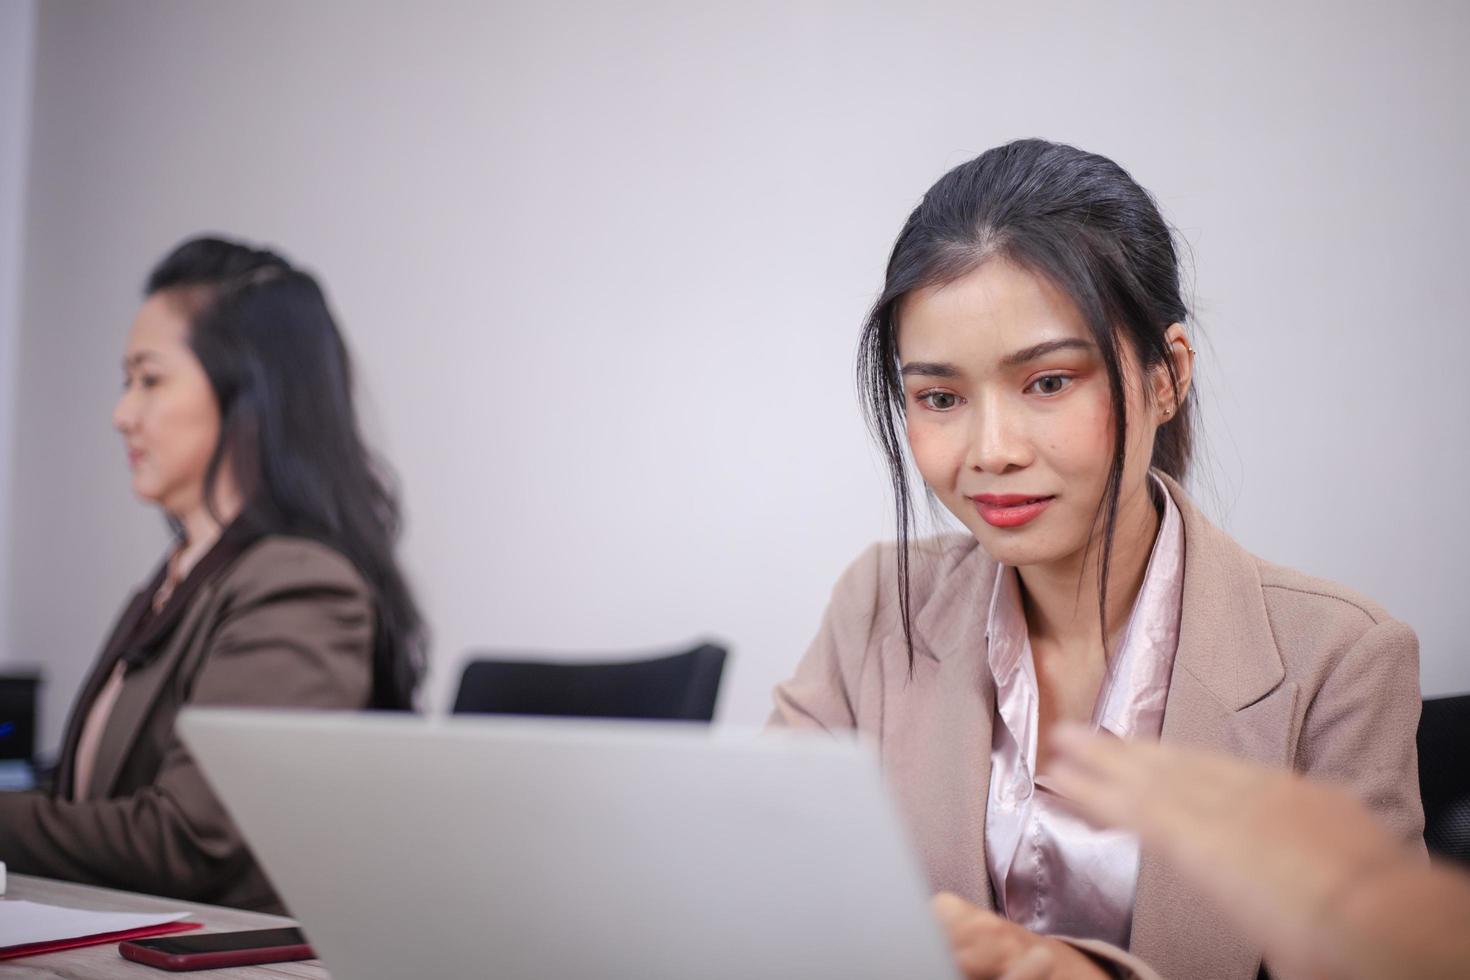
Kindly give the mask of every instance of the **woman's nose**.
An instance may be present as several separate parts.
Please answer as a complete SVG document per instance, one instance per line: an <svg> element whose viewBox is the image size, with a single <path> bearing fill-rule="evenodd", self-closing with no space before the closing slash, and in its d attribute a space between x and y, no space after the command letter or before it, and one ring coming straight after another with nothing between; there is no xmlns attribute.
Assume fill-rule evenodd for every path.
<svg viewBox="0 0 1470 980"><path fill-rule="evenodd" d="M131 431L135 424L136 412L133 402L131 385L129 385L118 398L112 414L112 424L117 431L124 433Z"/></svg>
<svg viewBox="0 0 1470 980"><path fill-rule="evenodd" d="M1018 419L1002 397L993 397L983 399L972 417L968 463L970 467L988 473L998 474L1027 465L1030 461L1030 448Z"/></svg>

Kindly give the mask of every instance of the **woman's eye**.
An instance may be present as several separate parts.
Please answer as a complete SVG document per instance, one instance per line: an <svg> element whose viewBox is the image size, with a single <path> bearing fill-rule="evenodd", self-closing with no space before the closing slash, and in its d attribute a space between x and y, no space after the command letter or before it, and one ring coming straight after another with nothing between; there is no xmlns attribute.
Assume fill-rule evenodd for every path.
<svg viewBox="0 0 1470 980"><path fill-rule="evenodd" d="M1039 394L1046 396L1059 394L1069 386L1072 380L1071 378L1063 375L1049 375L1036 379L1029 387L1033 389Z"/></svg>
<svg viewBox="0 0 1470 980"><path fill-rule="evenodd" d="M939 391L930 391L919 395L918 400L932 409L939 411L946 411L955 407L958 403L958 396L951 392Z"/></svg>
<svg viewBox="0 0 1470 980"><path fill-rule="evenodd" d="M140 384L146 389L156 387L160 380L158 377L150 375L144 375L140 377Z"/></svg>

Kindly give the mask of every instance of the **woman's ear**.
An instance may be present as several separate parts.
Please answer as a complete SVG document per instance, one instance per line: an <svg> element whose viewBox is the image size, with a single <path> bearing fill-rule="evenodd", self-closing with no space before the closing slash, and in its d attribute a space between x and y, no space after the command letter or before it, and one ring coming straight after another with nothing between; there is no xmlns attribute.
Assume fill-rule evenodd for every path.
<svg viewBox="0 0 1470 980"><path fill-rule="evenodd" d="M1173 323L1165 331L1166 350L1174 368L1174 377L1172 381L1167 367L1161 363L1154 369L1152 378L1154 401L1161 421L1167 421L1178 416L1190 389L1192 381L1195 352L1181 323ZM1177 391L1173 382L1177 380Z"/></svg>

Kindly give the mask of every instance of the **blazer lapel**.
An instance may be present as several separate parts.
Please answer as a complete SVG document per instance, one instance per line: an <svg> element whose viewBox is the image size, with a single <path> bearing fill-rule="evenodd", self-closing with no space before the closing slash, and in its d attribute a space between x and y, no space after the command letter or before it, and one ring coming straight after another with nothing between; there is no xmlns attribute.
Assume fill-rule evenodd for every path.
<svg viewBox="0 0 1470 980"><path fill-rule="evenodd" d="M265 534L248 511L230 523L174 590L163 607L138 635L134 635L135 618L114 637L115 651L109 649L108 671L119 657L127 663L126 681L114 706L95 761L89 791L91 798L108 798L164 684L178 670L178 661L210 605L221 574ZM166 565L160 567L151 587L145 591L144 609L164 579Z"/></svg>
<svg viewBox="0 0 1470 980"><path fill-rule="evenodd" d="M145 589L134 593L115 625L99 658L84 683L69 715L55 774L53 792L61 799L74 799L75 757L82 728L97 695L111 673L122 652L122 646L146 611L152 593L152 589Z"/></svg>
<svg viewBox="0 0 1470 980"><path fill-rule="evenodd" d="M1284 684L1285 673L1267 616L1255 560L1198 512L1174 480L1164 479L1185 521L1185 577L1178 645L1161 734L1162 741L1223 752L1278 767L1291 760L1296 684ZM1148 848L1143 849L1129 950L1166 976L1253 977L1261 959L1260 948L1240 934L1227 916Z"/></svg>
<svg viewBox="0 0 1470 980"><path fill-rule="evenodd" d="M211 584L203 587L160 653L141 666L130 669L109 717L103 738L98 746L88 793L90 799L104 799L109 797L156 701L166 682L177 674L184 651L190 648L193 637L211 606L215 587Z"/></svg>
<svg viewBox="0 0 1470 980"><path fill-rule="evenodd" d="M911 676L901 637L889 637L882 657L884 696L882 752L888 777L896 785L898 798L911 803L908 822L926 867L934 870L933 888L954 892L987 909L995 908L985 857L985 819L989 780L994 691L987 660L985 626L996 564L976 545L955 556L926 553L922 544L914 546L915 580L932 577L936 588L914 615L915 657Z"/></svg>

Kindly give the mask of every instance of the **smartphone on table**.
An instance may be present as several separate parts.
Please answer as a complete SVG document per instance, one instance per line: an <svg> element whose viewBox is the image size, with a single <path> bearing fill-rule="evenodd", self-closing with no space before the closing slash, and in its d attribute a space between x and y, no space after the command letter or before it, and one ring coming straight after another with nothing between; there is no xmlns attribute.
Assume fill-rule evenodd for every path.
<svg viewBox="0 0 1470 980"><path fill-rule="evenodd" d="M124 958L169 971L190 971L310 959L316 956L299 927L262 930L203 934L124 941L119 946L119 952Z"/></svg>

